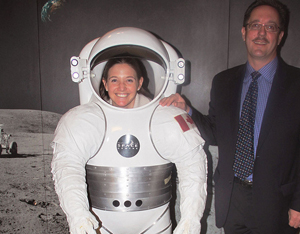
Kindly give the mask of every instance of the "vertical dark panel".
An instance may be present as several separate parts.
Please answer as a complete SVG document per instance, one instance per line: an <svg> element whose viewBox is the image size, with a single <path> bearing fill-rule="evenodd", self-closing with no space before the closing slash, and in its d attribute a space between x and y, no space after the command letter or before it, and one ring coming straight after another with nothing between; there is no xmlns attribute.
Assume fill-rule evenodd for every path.
<svg viewBox="0 0 300 234"><path fill-rule="evenodd" d="M300 29L299 31L300 19L299 15L300 9L300 1L290 0L287 0L283 1L288 7L290 11L290 19L288 33L287 38L283 47L281 51L281 55L284 60L289 64L300 68Z"/></svg>
<svg viewBox="0 0 300 234"><path fill-rule="evenodd" d="M191 61L191 84L183 87L182 92L191 102L193 106L202 112L207 114L211 84L213 78L215 74L227 68L228 35L229 15L229 0L216 0L214 1L197 1L194 7L190 9L192 13L190 16L190 22L188 27L190 32L186 32L180 36L184 37L188 35L188 39L185 41L182 52L185 58Z"/></svg>
<svg viewBox="0 0 300 234"><path fill-rule="evenodd" d="M0 74L1 78L0 93L0 108L4 109L7 108L40 109L40 87L39 72L38 49L38 45L36 1L28 0L17 0L13 1L7 0L2 0L0 3L0 27L1 31L0 36L1 45L0 50L0 59L1 67Z"/></svg>
<svg viewBox="0 0 300 234"><path fill-rule="evenodd" d="M239 65L246 62L247 61L247 57L246 50L243 39L242 40L241 30L243 23L244 12L245 12L247 8L253 1L254 0L237 1L239 0L230 0L230 24L229 31L230 29L229 38L229 45L228 56L229 60L228 63L228 67L231 67Z"/></svg>

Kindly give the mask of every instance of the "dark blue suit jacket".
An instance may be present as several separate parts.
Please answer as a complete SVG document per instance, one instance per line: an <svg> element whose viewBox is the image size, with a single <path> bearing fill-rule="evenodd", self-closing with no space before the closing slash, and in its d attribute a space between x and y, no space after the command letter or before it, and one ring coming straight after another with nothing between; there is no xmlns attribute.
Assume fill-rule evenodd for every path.
<svg viewBox="0 0 300 234"><path fill-rule="evenodd" d="M287 227L288 223L288 213L289 207L300 212L300 93L300 69L288 65L280 59L269 96L260 132L253 175L253 196L256 221L262 234L284 234L283 229ZM215 188L216 223L217 227L222 227L226 220L232 191L234 175L232 169L238 128L240 101L243 80L246 69L246 65L241 65L217 74L213 80L211 92L211 100L209 106L209 113L206 117L194 109L192 117L199 129L203 138L211 145L218 145L219 155L218 165L214 174Z"/></svg>

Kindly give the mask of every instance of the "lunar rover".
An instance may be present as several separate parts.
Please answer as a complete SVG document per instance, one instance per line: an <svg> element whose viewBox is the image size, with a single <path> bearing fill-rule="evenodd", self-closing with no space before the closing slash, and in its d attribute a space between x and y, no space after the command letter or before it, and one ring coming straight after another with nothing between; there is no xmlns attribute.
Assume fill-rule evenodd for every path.
<svg viewBox="0 0 300 234"><path fill-rule="evenodd" d="M7 154L17 155L17 143L13 141L11 143L10 141L10 137L13 135L5 133L3 128L3 124L0 124L1 138L0 151L0 155L2 154L2 150L5 149Z"/></svg>

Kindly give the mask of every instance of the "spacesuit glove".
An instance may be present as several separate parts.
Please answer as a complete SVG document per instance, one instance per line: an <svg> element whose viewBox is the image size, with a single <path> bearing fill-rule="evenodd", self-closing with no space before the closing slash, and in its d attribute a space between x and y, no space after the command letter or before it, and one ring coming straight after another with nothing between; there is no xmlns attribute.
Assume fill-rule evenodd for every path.
<svg viewBox="0 0 300 234"><path fill-rule="evenodd" d="M84 215L83 213L79 218L77 218L75 219L70 222L69 221L70 233L73 234L96 234L95 228L96 230L99 226L98 222L94 216L89 212Z"/></svg>
<svg viewBox="0 0 300 234"><path fill-rule="evenodd" d="M188 219L190 220L181 219L173 233L174 234L199 234L201 228L200 221L198 220Z"/></svg>

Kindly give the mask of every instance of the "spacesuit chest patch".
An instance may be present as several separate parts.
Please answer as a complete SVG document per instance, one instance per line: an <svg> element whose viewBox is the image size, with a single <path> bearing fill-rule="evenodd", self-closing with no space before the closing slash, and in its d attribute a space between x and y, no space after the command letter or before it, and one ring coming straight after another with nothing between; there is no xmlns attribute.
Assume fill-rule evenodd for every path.
<svg viewBox="0 0 300 234"><path fill-rule="evenodd" d="M122 135L124 136L120 137L117 143L117 149L120 155L121 155L128 158L135 156L138 152L140 148L140 144L138 140L135 136L128 134L126 135Z"/></svg>
<svg viewBox="0 0 300 234"><path fill-rule="evenodd" d="M191 117L187 114L182 114L174 117L176 121L177 121L181 128L183 132L185 132L193 128L194 127L194 123Z"/></svg>

